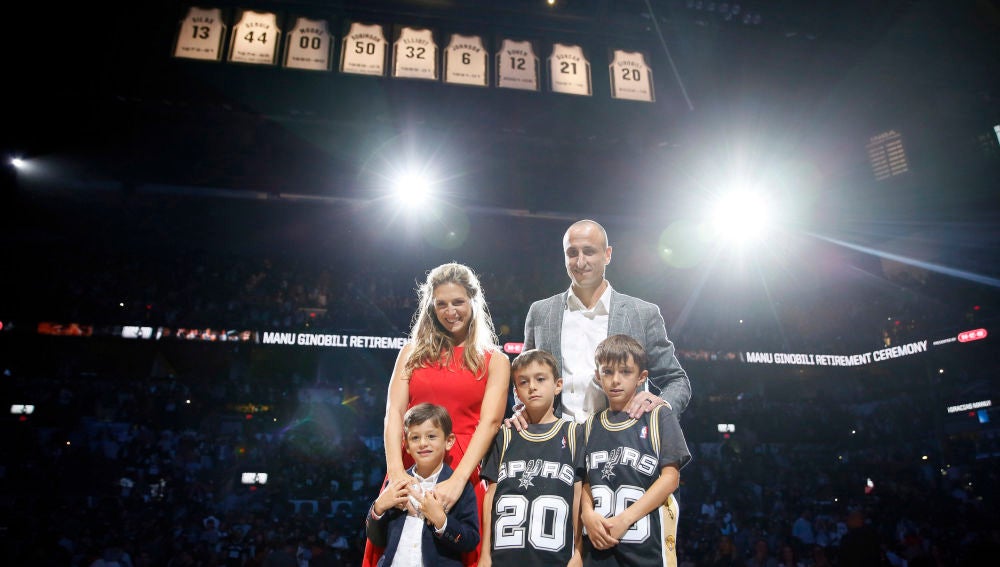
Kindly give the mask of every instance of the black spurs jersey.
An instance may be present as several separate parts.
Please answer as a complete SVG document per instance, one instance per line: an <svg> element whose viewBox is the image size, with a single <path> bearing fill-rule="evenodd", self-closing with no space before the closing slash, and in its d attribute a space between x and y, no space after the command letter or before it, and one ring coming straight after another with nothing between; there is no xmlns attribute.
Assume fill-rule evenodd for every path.
<svg viewBox="0 0 1000 567"><path fill-rule="evenodd" d="M609 409L589 418L586 424L586 472L595 510L606 517L614 517L640 499L659 477L662 467L673 464L681 468L691 459L690 453L676 417L670 409L662 405L636 419L632 419L624 412L614 412ZM586 536L583 540L584 565L631 565L644 567L667 564L673 545L673 541L666 541L664 518L669 512L665 503L633 524L619 540L619 544L607 550L595 550Z"/></svg>
<svg viewBox="0 0 1000 567"><path fill-rule="evenodd" d="M553 423L528 426L528 430L519 432L510 428L501 428L479 474L496 485L490 514L492 557L493 564L516 565L566 565L573 553L573 517L574 483L582 481L583 467L582 428L574 422L558 419Z"/></svg>

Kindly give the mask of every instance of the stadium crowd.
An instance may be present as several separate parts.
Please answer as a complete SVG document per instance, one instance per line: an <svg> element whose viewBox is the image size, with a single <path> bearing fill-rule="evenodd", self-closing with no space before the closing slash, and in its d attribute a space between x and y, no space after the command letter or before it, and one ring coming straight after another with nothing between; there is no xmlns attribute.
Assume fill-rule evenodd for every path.
<svg viewBox="0 0 1000 567"><path fill-rule="evenodd" d="M363 545L363 517L385 474L380 432L389 362L343 356L319 371L300 351L248 344L137 342L111 338L41 337L21 327L0 334L5 353L0 381L6 402L34 405L34 413L8 415L0 471L3 555L17 565L146 566L357 565ZM993 354L981 349L959 361L928 355L853 370L748 367L697 355L753 348L850 348L854 344L894 344L927 335L959 308L948 304L928 305L904 294L889 320L871 303L835 317L869 327L857 336L791 343L788 336L811 337L807 317L798 329L749 324L729 333L695 317L674 336L696 392L682 422L695 459L682 477L679 558L687 566L755 565L866 566L862 557L880 557L879 565L984 565L1000 555L1000 526L997 497L1000 430L969 415L945 415L942 402L989 390ZM3 305L15 318L83 322L88 324L297 329L401 335L412 315L413 275L371 268L334 278L335 268L301 262L185 254L149 261L79 250L44 267L35 295L46 300ZM518 276L485 272L483 279L502 340L518 340L530 290L561 288L562 274ZM245 472L268 474L267 483L241 484ZM957 314L973 323L981 313ZM271 362L255 366L254 352ZM735 425L734 431L718 431L722 423ZM28 285L10 279L4 286Z"/></svg>

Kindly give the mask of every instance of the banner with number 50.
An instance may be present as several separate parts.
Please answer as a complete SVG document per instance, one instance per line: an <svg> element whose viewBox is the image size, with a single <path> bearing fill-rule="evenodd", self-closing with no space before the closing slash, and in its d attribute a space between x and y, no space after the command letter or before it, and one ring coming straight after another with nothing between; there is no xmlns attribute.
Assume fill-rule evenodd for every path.
<svg viewBox="0 0 1000 567"><path fill-rule="evenodd" d="M358 22L352 22L348 32L342 40L341 60L340 71L346 73L380 76L385 76L385 63L388 43L386 39L383 26L379 24L365 24Z"/></svg>

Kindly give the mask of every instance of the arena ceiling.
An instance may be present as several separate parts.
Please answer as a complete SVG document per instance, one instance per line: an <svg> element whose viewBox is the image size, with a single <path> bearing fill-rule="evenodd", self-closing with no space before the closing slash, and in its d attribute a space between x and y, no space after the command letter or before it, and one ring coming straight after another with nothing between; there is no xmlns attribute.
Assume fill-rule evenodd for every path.
<svg viewBox="0 0 1000 567"><path fill-rule="evenodd" d="M475 206L575 212L606 208L624 213L658 208L719 183L711 174L743 155L751 155L758 170L776 163L811 168L816 191L871 178L864 146L871 136L890 129L903 131L912 150L928 152L921 171L930 176L976 149L975 137L999 116L997 4L988 2L939 3L898 0L883 2L754 2L570 0L555 3L518 0L498 3L464 1L372 2L215 2L231 15L242 9L271 10L283 17L304 14L330 20L336 41L344 21L360 20L478 34L490 41L501 36L532 38L543 47L555 42L582 44L593 61L593 96L466 87L423 81L174 58L171 52L189 2L158 1L119 7L21 5L15 9L16 32L9 34L8 111L3 141L5 151L62 161L70 177L81 182L115 181L132 188L154 185L354 199L371 197L390 163L435 155L445 187ZM655 76L654 103L613 100L609 95L606 52L615 45L645 51Z"/></svg>
<svg viewBox="0 0 1000 567"><path fill-rule="evenodd" d="M795 275L768 292L785 294L791 312L833 298L849 306L855 294L892 297L913 278L939 272L959 283L995 289L1000 275L994 257L1000 238L996 189L1000 151L993 125L1000 124L1000 13L996 1L775 1L635 0L518 1L214 2L231 18L243 8L328 19L338 40L347 21L362 21L479 35L489 44L502 37L529 38L544 49L556 42L582 45L592 60L593 96L470 87L427 81L176 58L172 52L190 3L161 0L117 6L20 4L12 9L13 30L1 40L9 56L6 111L0 149L39 165L16 175L13 194L62 198L69 219L77 202L94 197L117 200L143 195L177 195L170 210L156 210L160 201L95 210L85 222L122 223L122 234L155 242L211 234L260 246L268 239L336 245L334 237L322 235L330 217L286 212L282 201L316 209L347 210L385 198L392 174L404 164L430 164L450 210L492 215L496 235L512 225L504 217L560 219L546 239L562 230L566 219L589 215L622 228L641 227L620 249L651 245L670 223L690 216L735 180L772 190L774 210L792 205L783 219L802 235L827 237L822 251L782 238L769 253L774 276ZM653 103L615 100L609 94L607 52L617 46L647 53L657 92ZM866 144L888 130L902 133L910 170L883 182L874 179ZM15 244L53 232L44 214L9 215L4 241ZM702 272L688 271L677 303L665 309L678 316L706 282ZM372 242L372 253L391 254L391 241L382 245L383 219L367 216L359 240ZM636 269L651 290L664 278L637 259L619 255L618 265ZM732 298L737 280L711 279L703 297ZM527 235L502 235L514 256L537 244ZM233 207L206 209L198 197L226 197ZM491 237L472 243L484 257L496 246ZM768 307L767 294L743 302Z"/></svg>

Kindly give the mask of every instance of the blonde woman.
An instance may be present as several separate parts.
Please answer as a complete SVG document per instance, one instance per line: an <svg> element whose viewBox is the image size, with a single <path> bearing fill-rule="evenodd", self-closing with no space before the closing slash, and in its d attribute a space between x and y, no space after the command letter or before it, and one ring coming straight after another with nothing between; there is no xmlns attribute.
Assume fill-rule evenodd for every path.
<svg viewBox="0 0 1000 567"><path fill-rule="evenodd" d="M479 467L502 422L510 384L510 361L498 347L494 328L478 278L470 268L455 262L433 268L418 291L418 307L414 315L409 343L400 351L389 383L384 435L388 483L411 485L414 479L405 472L412 462L403 452L403 416L407 409L417 404L427 402L445 407L451 416L456 441L445 461L455 470L451 477L435 486L436 498L448 509L458 500L467 481L474 485L480 511L485 489L479 478ZM376 565L379 552L367 544L364 565ZM477 565L478 550L466 558L466 565Z"/></svg>

